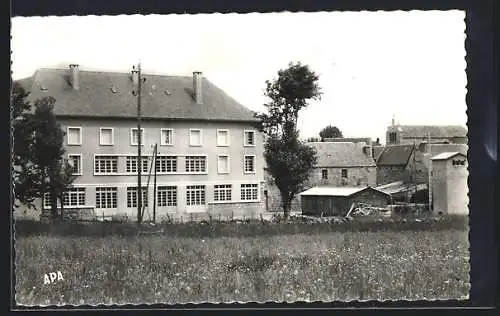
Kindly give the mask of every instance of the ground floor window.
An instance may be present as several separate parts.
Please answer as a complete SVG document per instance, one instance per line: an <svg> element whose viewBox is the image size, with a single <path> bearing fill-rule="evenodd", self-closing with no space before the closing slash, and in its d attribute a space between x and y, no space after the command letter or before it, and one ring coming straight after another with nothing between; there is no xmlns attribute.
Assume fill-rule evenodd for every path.
<svg viewBox="0 0 500 316"><path fill-rule="evenodd" d="M175 186L159 186L157 190L157 198L158 202L157 203L159 207L166 206L176 206L177 204L177 187Z"/></svg>
<svg viewBox="0 0 500 316"><path fill-rule="evenodd" d="M241 184L241 200L257 200L258 198L258 185L256 184Z"/></svg>
<svg viewBox="0 0 500 316"><path fill-rule="evenodd" d="M99 187L97 188L96 189L96 208L117 208L117 187Z"/></svg>
<svg viewBox="0 0 500 316"><path fill-rule="evenodd" d="M86 196L86 192L85 188L70 188L63 196L63 201L65 206L84 206L85 204Z"/></svg>
<svg viewBox="0 0 500 316"><path fill-rule="evenodd" d="M127 207L131 208L133 207L137 207L138 205L138 200L137 187L128 187L127 190ZM148 206L148 199L147 192L146 188L143 187L141 191L142 195L142 206Z"/></svg>
<svg viewBox="0 0 500 316"><path fill-rule="evenodd" d="M203 185L196 185L192 186L187 186L186 189L186 201L188 206L191 205L204 205L205 203L205 186Z"/></svg>
<svg viewBox="0 0 500 316"><path fill-rule="evenodd" d="M227 184L223 184L225 185L215 185L214 188L214 201L231 201L231 194L232 186Z"/></svg>

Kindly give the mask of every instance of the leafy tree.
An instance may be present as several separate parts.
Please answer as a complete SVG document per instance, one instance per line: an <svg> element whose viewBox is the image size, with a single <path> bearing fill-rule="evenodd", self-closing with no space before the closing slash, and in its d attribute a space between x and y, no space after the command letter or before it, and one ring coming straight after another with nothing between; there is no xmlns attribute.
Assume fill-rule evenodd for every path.
<svg viewBox="0 0 500 316"><path fill-rule="evenodd" d="M341 138L343 137L342 133L338 127L330 125L328 125L320 131L319 135L322 141L324 141L325 138Z"/></svg>
<svg viewBox="0 0 500 316"><path fill-rule="evenodd" d="M72 167L63 157L65 151L63 147L63 140L64 134L56 120L53 110L55 99L51 97L46 97L35 101L35 108L33 112L31 105L26 99L28 94L19 83L15 82L12 85L11 101L12 107L11 117L13 122L13 155L12 159L14 180L14 207L23 204L30 208L36 209L35 200L43 197L44 193L50 193L52 214L55 218L57 214L57 198L63 203L63 194L71 185L75 178L72 174Z"/></svg>
<svg viewBox="0 0 500 316"><path fill-rule="evenodd" d="M41 192L49 192L51 209L53 218L57 217L57 200L58 198L63 206L63 194L71 185L75 178L72 174L72 167L63 156L65 152L63 145L63 141L64 133L56 119L53 110L56 100L52 97L45 97L35 101L35 112L33 117L35 133L33 147L33 163L38 167L39 171L41 187Z"/></svg>
<svg viewBox="0 0 500 316"><path fill-rule="evenodd" d="M261 121L261 130L266 137L264 147L264 156L268 169L280 193L285 218L289 215L292 200L303 188L316 161L316 155L315 150L299 140L299 132L297 128L298 115L300 110L306 107L309 100L320 98L321 92L318 83L318 77L307 65L303 65L299 63L290 63L287 68L278 71L278 77L272 81L266 81L265 96L269 98L271 102L264 104L268 112L256 114Z"/></svg>
<svg viewBox="0 0 500 316"><path fill-rule="evenodd" d="M12 85L11 96L11 119L13 126L13 149L12 156L14 187L14 206L19 206L19 202L25 205L29 208L37 208L34 204L35 199L41 197L41 179L38 168L34 164L32 159L34 136L34 119L31 110L31 105L26 99L28 94L22 86L15 81Z"/></svg>

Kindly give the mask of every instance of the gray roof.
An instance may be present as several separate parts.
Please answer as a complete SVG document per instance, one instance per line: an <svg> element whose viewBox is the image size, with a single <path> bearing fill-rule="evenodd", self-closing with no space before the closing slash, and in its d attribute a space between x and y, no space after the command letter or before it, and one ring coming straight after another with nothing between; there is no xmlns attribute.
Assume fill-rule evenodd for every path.
<svg viewBox="0 0 500 316"><path fill-rule="evenodd" d="M362 143L342 142L309 142L308 145L316 149L318 159L315 167L375 167L376 165L374 159L369 154L369 149L367 148L367 153L363 153L363 147L367 147Z"/></svg>
<svg viewBox="0 0 500 316"><path fill-rule="evenodd" d="M377 166L406 166L411 156L414 149L415 149L414 145L387 145L382 151L379 155L377 159Z"/></svg>
<svg viewBox="0 0 500 316"><path fill-rule="evenodd" d="M388 127L388 131L394 131L398 130L403 138L421 138L428 137L429 133L430 133L431 138L439 138L462 137L467 137L467 130L465 127L458 125L393 125Z"/></svg>
<svg viewBox="0 0 500 316"><path fill-rule="evenodd" d="M314 187L300 193L299 195L304 196L350 196L365 190L372 190L377 191L383 194L387 195L387 193L374 188L367 186L362 187Z"/></svg>
<svg viewBox="0 0 500 316"><path fill-rule="evenodd" d="M33 76L19 81L31 93L29 97L31 101L44 96L51 96L56 99L55 114L59 116L81 117L124 118L135 118L137 114L137 99L132 93L134 86L129 73L104 72L79 70L79 90L73 90L69 81L71 73L69 69L38 69ZM193 78L189 76L171 76L143 74L142 77L146 78L142 91L142 115L144 119L171 119L235 121L256 122L253 112L239 103L205 78L202 79L202 96L203 104L196 104L193 98Z"/></svg>
<svg viewBox="0 0 500 316"><path fill-rule="evenodd" d="M431 160L447 160L454 157L458 155L465 157L465 155L459 152L443 152L431 158Z"/></svg>

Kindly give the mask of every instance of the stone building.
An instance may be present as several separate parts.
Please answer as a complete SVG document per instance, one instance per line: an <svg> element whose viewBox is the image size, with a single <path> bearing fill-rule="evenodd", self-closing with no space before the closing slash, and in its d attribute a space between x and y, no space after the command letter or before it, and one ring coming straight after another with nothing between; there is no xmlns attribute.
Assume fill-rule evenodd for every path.
<svg viewBox="0 0 500 316"><path fill-rule="evenodd" d="M386 134L386 145L399 145L403 144L412 145L418 145L423 142L438 143L453 144L467 144L467 130L463 126L451 125L445 125L441 126L437 125L401 125L392 123L394 124L387 127Z"/></svg>

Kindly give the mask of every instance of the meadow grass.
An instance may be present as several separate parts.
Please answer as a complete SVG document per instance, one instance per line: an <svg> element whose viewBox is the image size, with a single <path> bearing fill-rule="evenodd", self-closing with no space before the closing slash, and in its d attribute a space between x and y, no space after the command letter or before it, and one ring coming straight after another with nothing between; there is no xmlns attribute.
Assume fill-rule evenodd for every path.
<svg viewBox="0 0 500 316"><path fill-rule="evenodd" d="M469 289L469 267L468 234L466 230L451 229L438 231L329 232L312 235L308 234L244 237L193 238L172 236L98 237L21 236L16 239L16 303L22 305L94 304L187 303L216 302L313 301L326 301L408 299L456 299L467 298ZM44 284L44 274L61 271L64 279L50 284Z"/></svg>

